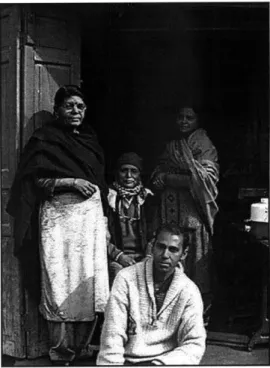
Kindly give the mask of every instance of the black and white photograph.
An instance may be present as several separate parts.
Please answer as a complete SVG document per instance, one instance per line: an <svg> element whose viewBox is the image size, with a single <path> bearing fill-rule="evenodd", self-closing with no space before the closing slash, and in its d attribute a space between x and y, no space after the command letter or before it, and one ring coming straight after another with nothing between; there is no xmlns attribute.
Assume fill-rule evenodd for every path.
<svg viewBox="0 0 270 368"><path fill-rule="evenodd" d="M270 365L269 332L269 266L270 262L268 205L269 199L269 1L154 2L33 2L0 2L0 83L1 177L1 367L100 366L266 366Z"/></svg>

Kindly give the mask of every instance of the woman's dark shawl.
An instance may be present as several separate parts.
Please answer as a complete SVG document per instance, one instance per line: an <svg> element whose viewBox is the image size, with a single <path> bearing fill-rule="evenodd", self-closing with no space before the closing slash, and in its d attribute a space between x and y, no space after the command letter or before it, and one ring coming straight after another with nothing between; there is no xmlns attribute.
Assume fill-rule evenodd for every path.
<svg viewBox="0 0 270 368"><path fill-rule="evenodd" d="M217 152L214 146L203 129L197 129L187 138L172 141L167 145L164 153L160 158L157 166L152 176L159 172L189 173L190 177L190 191L197 207L198 212L203 222L211 234L213 233L213 224L215 216L218 210L216 199L218 192L216 187L219 177L219 169Z"/></svg>
<svg viewBox="0 0 270 368"><path fill-rule="evenodd" d="M25 147L21 159L11 190L10 197L7 207L7 212L15 218L15 255L19 255L22 249L27 245L33 247L38 248L38 213L40 201L43 199L44 193L35 184L35 179L40 177L53 178L81 178L89 181L99 187L103 198L107 198L107 189L104 177L104 158L103 151L98 142L96 136L90 127L84 124L81 129L80 134L76 134L71 131L66 129L56 122L54 122L43 127L35 131Z"/></svg>

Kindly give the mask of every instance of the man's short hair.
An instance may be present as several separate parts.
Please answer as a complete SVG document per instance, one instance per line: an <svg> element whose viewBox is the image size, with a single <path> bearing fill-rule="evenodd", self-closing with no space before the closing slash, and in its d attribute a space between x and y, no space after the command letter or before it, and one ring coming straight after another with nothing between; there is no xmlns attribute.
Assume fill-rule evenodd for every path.
<svg viewBox="0 0 270 368"><path fill-rule="evenodd" d="M183 228L176 224L166 223L158 227L155 233L155 242L156 242L158 235L162 232L167 232L173 235L182 236L183 238L183 249L187 248L189 245L189 233Z"/></svg>

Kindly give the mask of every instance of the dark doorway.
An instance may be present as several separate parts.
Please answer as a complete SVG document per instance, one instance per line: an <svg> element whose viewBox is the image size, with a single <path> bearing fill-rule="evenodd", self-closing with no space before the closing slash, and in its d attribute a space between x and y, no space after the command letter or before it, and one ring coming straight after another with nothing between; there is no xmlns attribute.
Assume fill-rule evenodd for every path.
<svg viewBox="0 0 270 368"><path fill-rule="evenodd" d="M216 221L215 254L216 267L223 271L218 280L226 287L233 280L226 276L233 268L237 275L246 272L246 280L238 279L234 285L239 288L239 282L248 283L256 269L247 272L247 261L252 266L252 247L246 253L244 270L241 259L245 240L236 236L231 227L232 222L242 221L249 216L250 203L239 201L239 192L241 187L268 188L268 161L269 47L269 11L267 3L227 4L105 4L81 6L81 13L84 20L82 26L82 85L89 98L88 116L96 130L106 155L108 181L112 180L114 162L122 151L137 151L144 159L146 180L148 179L157 157L172 134L176 114L183 103L197 106L203 124L218 150L220 161L219 203L220 211ZM231 232L228 237L224 237L224 232Z"/></svg>
<svg viewBox="0 0 270 368"><path fill-rule="evenodd" d="M239 160L241 164L249 158L245 148L247 136L253 128L258 131L254 142L250 142L260 168L259 179L268 175L268 169L263 161L267 147L261 147L265 152L257 152L262 133L268 134L268 4L239 6L232 5L180 4L92 4L91 7L84 5L81 10L85 17L82 27L82 84L88 95L90 103L89 116L98 133L107 155L109 172L113 162L120 152L128 150L135 150L145 158L148 175L172 128L175 115L181 105L185 103L191 103L198 107L205 126L218 149L223 171Z"/></svg>

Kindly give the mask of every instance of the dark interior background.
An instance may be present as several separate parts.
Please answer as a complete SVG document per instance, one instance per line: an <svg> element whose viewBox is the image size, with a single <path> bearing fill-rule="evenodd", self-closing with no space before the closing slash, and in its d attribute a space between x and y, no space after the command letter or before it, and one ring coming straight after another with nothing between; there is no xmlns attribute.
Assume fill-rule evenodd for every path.
<svg viewBox="0 0 270 368"><path fill-rule="evenodd" d="M202 124L207 130L218 150L221 164L220 199L235 196L240 187L268 187L268 121L269 81L269 34L268 30L269 12L268 3L233 3L197 4L174 3L106 4L80 4L82 35L82 85L89 99L88 117L95 128L106 153L108 181L112 179L112 170L116 159L121 152L133 150L143 156L145 163L145 177L149 177L157 156L172 133L176 114L180 107L185 104L191 104L198 110Z"/></svg>
<svg viewBox="0 0 270 368"><path fill-rule="evenodd" d="M113 179L113 170L116 159L123 151L135 151L144 158L144 180L148 180L157 158L172 135L176 114L182 105L193 105L198 112L201 122L218 150L220 163L220 174L218 202L219 210L215 223L213 242L213 267L215 278L213 287L215 298L211 330L218 331L232 331L247 334L253 329L251 320L258 324L262 285L262 259L267 259L267 255L250 240L247 233L237 230L250 215L250 204L259 201L261 196L268 196L269 160L268 148L269 144L269 8L267 3L189 3L85 4L80 6L82 45L81 66L82 86L89 100L88 118L96 130L106 155L106 175L109 182ZM228 320L234 319L240 306L246 317L238 324L228 325ZM240 188L255 188L254 197L240 198ZM265 188L264 194L255 191ZM247 315L252 319L247 323Z"/></svg>

